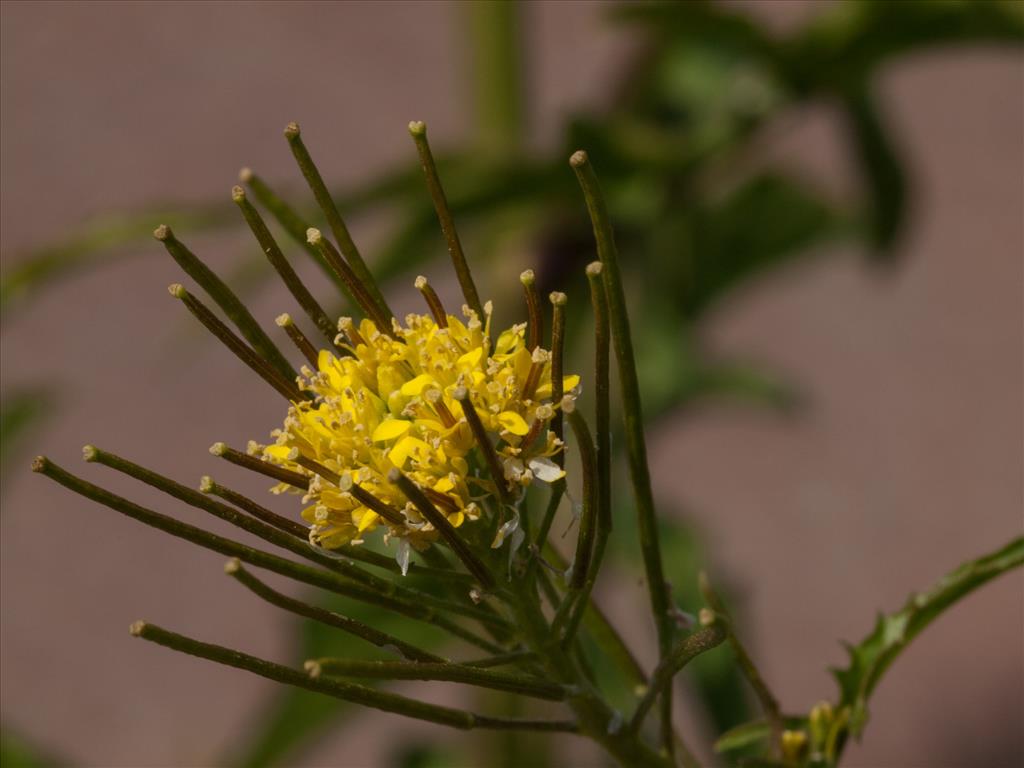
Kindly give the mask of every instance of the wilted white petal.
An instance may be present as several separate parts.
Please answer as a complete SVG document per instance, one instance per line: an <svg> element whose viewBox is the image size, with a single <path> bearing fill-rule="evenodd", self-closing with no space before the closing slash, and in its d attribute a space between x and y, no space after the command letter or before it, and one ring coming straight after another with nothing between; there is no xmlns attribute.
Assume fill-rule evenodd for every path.
<svg viewBox="0 0 1024 768"><path fill-rule="evenodd" d="M535 477L540 480L549 483L562 479L566 475L565 471L549 458L543 457L540 457L529 460L529 467Z"/></svg>
<svg viewBox="0 0 1024 768"><path fill-rule="evenodd" d="M400 567L403 576L407 575L410 560L411 550L411 545L407 539L399 539L396 555L396 561Z"/></svg>

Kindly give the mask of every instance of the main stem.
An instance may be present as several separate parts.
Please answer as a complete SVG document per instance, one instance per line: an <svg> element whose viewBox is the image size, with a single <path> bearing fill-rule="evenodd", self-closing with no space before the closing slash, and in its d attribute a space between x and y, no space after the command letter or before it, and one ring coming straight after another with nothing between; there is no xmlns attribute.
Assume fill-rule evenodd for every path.
<svg viewBox="0 0 1024 768"><path fill-rule="evenodd" d="M646 452L640 392L624 291L610 218L595 172L585 152L579 151L572 155L570 162L579 180L592 223L604 283L621 390L628 459L635 499L639 534L651 605L658 634L660 657L664 658L671 650L673 630L669 596L664 577L651 481ZM670 689L662 697L661 710L663 747L671 753L675 744L672 726L672 698Z"/></svg>
<svg viewBox="0 0 1024 768"><path fill-rule="evenodd" d="M622 765L631 768L670 768L673 764L670 758L657 753L644 744L636 734L630 733L624 724L616 728L611 727L616 719L612 710L592 689L572 655L560 648L556 638L552 637L548 623L541 610L533 587L524 581L513 582L509 600L524 641L537 655L546 673L551 680L568 686L572 692L566 700L577 717L580 733L597 742Z"/></svg>

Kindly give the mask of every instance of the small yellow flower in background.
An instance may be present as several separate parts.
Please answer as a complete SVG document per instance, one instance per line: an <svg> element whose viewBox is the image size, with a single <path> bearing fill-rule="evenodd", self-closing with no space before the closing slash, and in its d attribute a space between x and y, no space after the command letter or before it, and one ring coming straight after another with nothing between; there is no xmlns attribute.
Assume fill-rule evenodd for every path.
<svg viewBox="0 0 1024 768"><path fill-rule="evenodd" d="M299 385L316 399L292 404L282 429L274 431L275 445L257 447L269 461L312 478L302 514L311 525L310 542L328 548L360 542L364 533L385 523L388 536L398 536L421 549L437 538L437 533L386 475L396 467L418 484L454 527L479 517L487 501L498 497L460 403L453 394L463 386L500 456L507 482L516 496L535 479L553 483L565 474L550 458L564 447L548 426L561 404L552 402L550 353L526 348L524 324L502 332L492 346L489 303L484 321L465 306L462 319L448 314L446 328L429 315L408 314L404 326L395 321L391 334L384 333L370 320L341 319L339 342L352 356L340 356L320 350L317 372L304 368ZM388 520L361 502L353 491L368 493L398 513ZM575 398L579 376L566 376L562 387L569 401ZM280 493L291 487L283 484L273 490Z"/></svg>

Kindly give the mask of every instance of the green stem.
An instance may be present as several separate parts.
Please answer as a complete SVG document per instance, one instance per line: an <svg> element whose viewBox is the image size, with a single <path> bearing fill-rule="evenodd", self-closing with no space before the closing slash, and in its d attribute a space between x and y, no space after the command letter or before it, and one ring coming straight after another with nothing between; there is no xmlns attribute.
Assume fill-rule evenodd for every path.
<svg viewBox="0 0 1024 768"><path fill-rule="evenodd" d="M629 730L634 733L638 732L647 713L660 695L670 695L672 679L686 664L699 655L719 645L726 639L727 633L719 621L710 626L702 628L679 641L675 647L661 661L652 675L650 684L644 696L638 704L629 725Z"/></svg>
<svg viewBox="0 0 1024 768"><path fill-rule="evenodd" d="M200 489L202 493L211 494L218 497L262 521L302 541L307 540L308 530L305 526L290 519L277 514L243 495L218 483L208 476L204 476L201 480Z"/></svg>
<svg viewBox="0 0 1024 768"><path fill-rule="evenodd" d="M596 518L593 563L565 631L565 643L571 642L586 609L598 575L612 527L611 504L611 452L609 350L610 334L605 290L600 278L602 267L599 261L588 266L586 271L590 289L595 325L595 348L596 450Z"/></svg>
<svg viewBox="0 0 1024 768"><path fill-rule="evenodd" d="M583 510L580 517L576 550L570 584L570 590L577 593L582 590L590 574L596 528L596 520L598 503L597 494L598 485L596 459L596 452L589 428L580 413L573 409L568 415L570 426L572 427L581 459L583 486Z"/></svg>
<svg viewBox="0 0 1024 768"><path fill-rule="evenodd" d="M460 662L465 666L485 668L515 664L536 662L538 659L534 652L527 650L518 650L468 661Z"/></svg>
<svg viewBox="0 0 1024 768"><path fill-rule="evenodd" d="M451 549L485 590L489 591L494 589L496 582L483 562L479 560L449 521L431 502L416 483L403 474L400 470L394 468L389 472L388 480L399 488L423 516L435 528Z"/></svg>
<svg viewBox="0 0 1024 768"><path fill-rule="evenodd" d="M242 187L237 186L232 189L232 197L267 258L299 305L333 347L336 330L335 326L319 303L305 286L285 256L257 210L248 200Z"/></svg>
<svg viewBox="0 0 1024 768"><path fill-rule="evenodd" d="M450 663L429 663L394 661L369 661L334 658L320 658L307 663L307 670L315 677L318 673L330 676L382 679L438 681L453 682L509 692L551 701L563 701L568 693L564 686L533 677Z"/></svg>
<svg viewBox="0 0 1024 768"><path fill-rule="evenodd" d="M317 679L291 668L276 664L230 649L196 640L139 620L131 626L131 634L174 650L254 673L271 680L331 696L363 706L434 723L466 730L477 728L537 730L573 732L577 729L574 723L560 721L521 721L489 717L411 699L392 693L330 679Z"/></svg>
<svg viewBox="0 0 1024 768"><path fill-rule="evenodd" d="M223 311L243 336L263 359L286 381L293 381L296 376L295 370L257 322L235 293L200 259L175 237L168 225L162 225L154 231L154 237L161 242L183 271L193 278Z"/></svg>
<svg viewBox="0 0 1024 768"><path fill-rule="evenodd" d="M409 131L415 143L426 178L428 186L454 268L467 305L476 313L481 322L485 322L483 307L469 268L446 196L440 182L435 162L427 139L425 122L414 122L409 123Z"/></svg>
<svg viewBox="0 0 1024 768"><path fill-rule="evenodd" d="M376 300L366 284L345 260L330 241L316 228L310 228L307 233L307 241L316 248L322 257L340 278L350 300L361 308L366 317L372 319L382 333L394 335L391 321L393 314L388 306L381 306Z"/></svg>
<svg viewBox="0 0 1024 768"><path fill-rule="evenodd" d="M289 401L293 402L305 399L294 383L295 373L290 378L286 378L266 360L239 338L206 307L180 284L172 284L168 289L170 294L181 301L194 317L213 335L220 341L242 362Z"/></svg>
<svg viewBox="0 0 1024 768"><path fill-rule="evenodd" d="M317 250L308 243L306 234L311 225L268 186L264 180L248 168L243 168L239 175L240 181L247 185L257 200L266 208L285 231L311 258L331 281L341 288L340 279L323 260Z"/></svg>
<svg viewBox="0 0 1024 768"><path fill-rule="evenodd" d="M499 456L472 402L470 391L465 387L459 386L453 390L452 396L459 402L470 429L484 458L502 504L505 507L512 505L513 501Z"/></svg>
<svg viewBox="0 0 1024 768"><path fill-rule="evenodd" d="M235 465L263 475L285 484L304 491L308 491L311 478L272 463L255 457L228 446L222 442L217 442L212 445L209 450L212 455L222 458Z"/></svg>
<svg viewBox="0 0 1024 768"><path fill-rule="evenodd" d="M382 648L394 647L407 659L419 662L446 662L444 658L428 652L388 634L356 620L332 611L325 610L284 595L274 590L243 568L239 560L235 557L225 565L225 572L265 601L280 608L345 632Z"/></svg>
<svg viewBox="0 0 1024 768"><path fill-rule="evenodd" d="M624 290L610 217L595 172L585 152L579 151L572 155L570 161L582 189L592 224L607 297L610 323L618 367L628 458L636 505L639 534L651 607L657 629L660 656L664 657L671 648L673 633L670 600L663 571L654 501L646 450L640 392ZM670 754L674 746L671 718L672 712L672 698L670 694L662 696L662 745Z"/></svg>
<svg viewBox="0 0 1024 768"><path fill-rule="evenodd" d="M527 643L536 651L550 679L571 687L574 692L566 699L577 716L580 732L597 742L623 765L632 768L669 768L673 764L667 757L657 754L642 743L635 734L630 733L623 727L614 727L616 717L606 703L593 693L574 660L556 643L550 643L550 628L537 602L534 590L520 580L512 583L516 590L514 604L519 627Z"/></svg>
<svg viewBox="0 0 1024 768"><path fill-rule="evenodd" d="M319 358L318 351L296 324L288 313L283 313L276 318L276 324L283 329L296 348L303 356L313 371L318 370Z"/></svg>
<svg viewBox="0 0 1024 768"><path fill-rule="evenodd" d="M244 562L352 599L383 607L414 619L434 624L465 641L490 653L499 653L505 650L465 629L428 607L417 605L408 606L352 582L337 574L297 563L225 538L167 516L145 508L73 475L44 457L37 457L33 463L32 470L41 473L72 491L159 530L229 557L235 557Z"/></svg>
<svg viewBox="0 0 1024 768"><path fill-rule="evenodd" d="M409 588L401 586L364 570L346 560L329 556L321 550L311 547L305 537L298 538L282 531L273 525L240 513L231 507L210 498L202 492L194 490L117 455L87 445L83 451L87 461L99 463L128 475L189 505L207 512L267 542L291 552L372 590L377 602L392 605L392 610L417 611L423 606L446 612L456 612L479 621L491 624L500 630L508 631L513 628L502 619L475 606L458 604Z"/></svg>
<svg viewBox="0 0 1024 768"><path fill-rule="evenodd" d="M368 291L376 305L388 316L393 315L384 297L355 244L341 215L302 139L298 124L293 122L286 127L284 132L297 163L327 221L337 243L348 264Z"/></svg>
<svg viewBox="0 0 1024 768"><path fill-rule="evenodd" d="M524 4L502 0L479 1L459 4L459 9L466 14L470 55L466 63L466 69L471 75L476 121L475 138L480 150L493 154L514 154L522 148L525 139L526 97L524 85L523 39L521 17Z"/></svg>
<svg viewBox="0 0 1024 768"><path fill-rule="evenodd" d="M543 316L540 297L536 284L536 279L533 270L526 270L520 274L520 281L523 286L528 318L527 329L528 336L527 347L531 353L542 345L543 333Z"/></svg>
<svg viewBox="0 0 1024 768"><path fill-rule="evenodd" d="M706 573L700 572L699 577L700 589L708 605L720 617L740 669L754 690L771 728L774 753L780 756L782 734L785 727L784 720L778 700L771 691L746 648L736 633L732 618L719 594L712 587Z"/></svg>

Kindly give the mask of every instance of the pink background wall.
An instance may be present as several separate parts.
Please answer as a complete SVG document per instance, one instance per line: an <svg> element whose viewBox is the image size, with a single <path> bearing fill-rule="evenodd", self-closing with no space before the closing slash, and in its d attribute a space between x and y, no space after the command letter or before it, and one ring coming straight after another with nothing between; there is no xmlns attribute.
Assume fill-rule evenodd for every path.
<svg viewBox="0 0 1024 768"><path fill-rule="evenodd" d="M811 409L795 421L737 410L709 410L654 427L651 449L658 494L688 505L721 563L745 591L752 647L788 710L803 710L834 691L824 667L843 661L837 640L862 637L878 609L892 609L954 565L1020 534L1022 519L1022 129L1024 72L1013 53L972 49L913 58L889 70L882 89L910 163L917 202L901 269L884 276L867 271L852 249L757 285L718 310L706 332L712 349L763 360L792 374L812 396ZM204 765L242 737L270 683L130 640L126 626L141 617L260 655L289 660L284 618L220 576L221 558L154 533L27 473L28 457L39 452L164 511L174 506L77 458L84 442L110 447L189 482L219 467L205 450L212 441L260 437L281 418L276 398L212 343L202 342L164 290L177 271L154 242L142 254L64 282L29 309L6 318L1 341L4 387L42 380L62 393L60 413L27 441L25 457L2 478L2 720L88 765ZM411 155L405 122L425 118L437 144L453 145L468 134L457 8L447 3L250 4L4 3L2 13L2 255L51 241L97 213L168 200L201 200L227 193L240 166L251 165L271 179L297 180L279 130L292 118L302 122L328 179L351 182ZM899 662L875 695L866 741L849 752L849 766L966 766L1019 764L1024 690L1021 650L1024 586L1018 573L983 590L936 623ZM528 15L536 144L552 147L561 114L600 101L629 44L600 19L599 3L531 4ZM852 187L833 116L824 108L796 115L763 141L763 156L826 174L839 193ZM309 765L372 765L388 749L397 720L360 713L307 758ZM608 598L648 659L653 646L639 593L628 584ZM814 3L762 3L752 9L784 25L814 10ZM213 266L226 268L241 241L201 243ZM287 302L275 286L253 301L259 318L272 318Z"/></svg>

